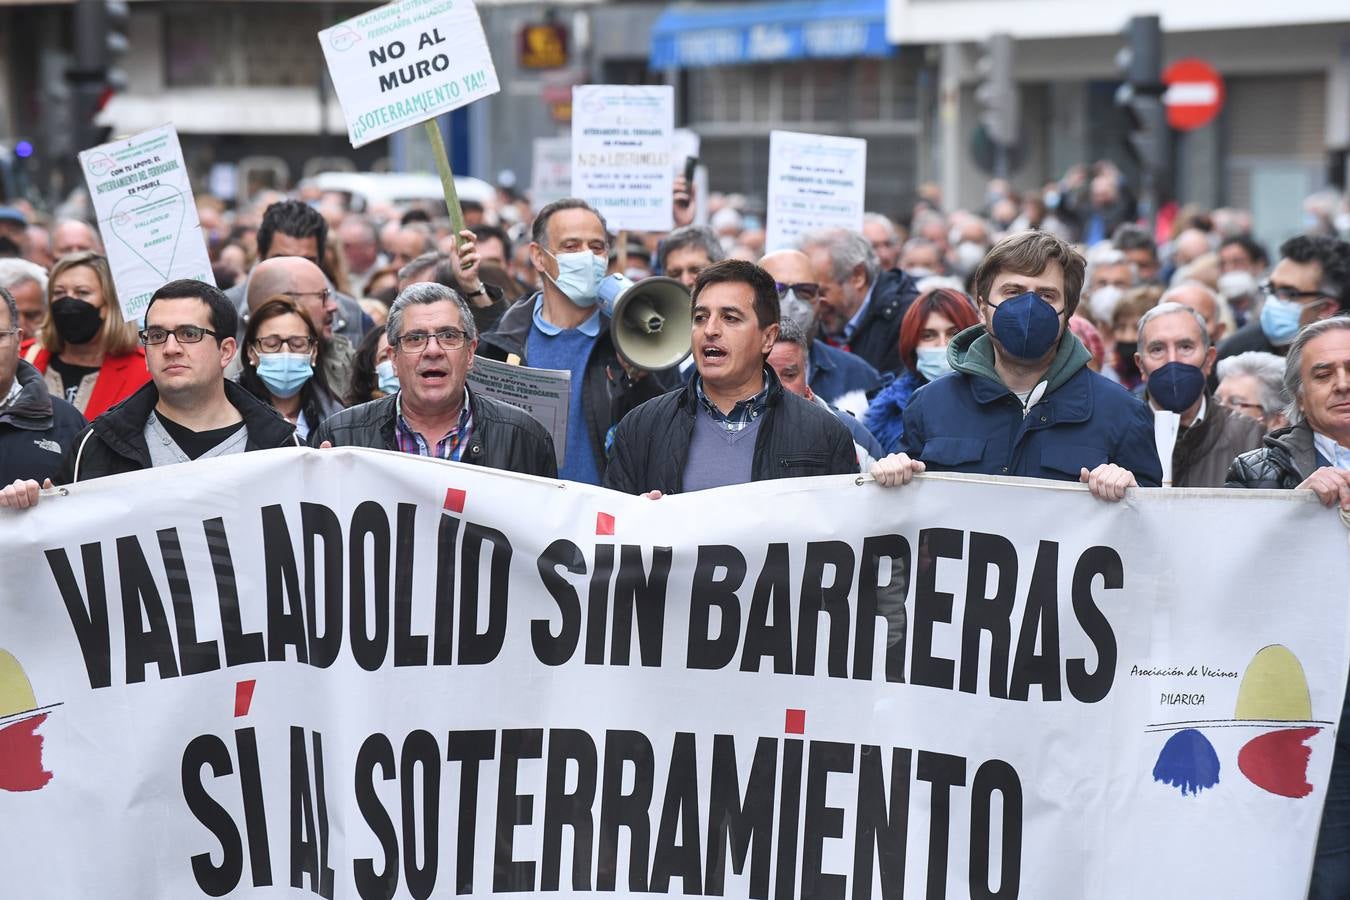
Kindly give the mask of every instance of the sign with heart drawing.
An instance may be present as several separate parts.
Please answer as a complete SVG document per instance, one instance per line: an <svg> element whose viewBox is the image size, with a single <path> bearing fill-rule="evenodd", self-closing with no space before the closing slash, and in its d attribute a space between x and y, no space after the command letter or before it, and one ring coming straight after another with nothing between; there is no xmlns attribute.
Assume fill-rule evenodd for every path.
<svg viewBox="0 0 1350 900"><path fill-rule="evenodd" d="M186 278L214 284L211 265L198 220L189 177L175 129L169 125L87 150L79 155L102 235L124 319L140 320L153 292L169 281Z"/></svg>

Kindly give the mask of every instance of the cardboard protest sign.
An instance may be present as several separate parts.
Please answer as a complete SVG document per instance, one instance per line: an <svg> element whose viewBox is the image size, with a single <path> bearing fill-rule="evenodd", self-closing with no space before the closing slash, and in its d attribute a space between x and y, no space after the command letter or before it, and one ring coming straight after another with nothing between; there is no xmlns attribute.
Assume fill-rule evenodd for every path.
<svg viewBox="0 0 1350 900"><path fill-rule="evenodd" d="M1306 893L1350 660L1350 564L1346 526L1305 492L1133 491L1122 504L1099 503L1078 485L969 476L924 476L896 492L851 476L775 481L649 500L599 489L379 450L263 451L94 480L24 511L0 510L0 802L5 896L183 898L212 896L489 897L513 893L781 897L1219 898L1302 900Z"/></svg>
<svg viewBox="0 0 1350 900"><path fill-rule="evenodd" d="M770 137L766 249L772 251L794 247L802 233L823 228L843 228L861 232L863 219L866 170L866 141L861 139L772 130Z"/></svg>
<svg viewBox="0 0 1350 900"><path fill-rule="evenodd" d="M581 85L573 87L572 150L572 195L587 201L604 215L611 231L666 231L673 226L672 197L674 173L674 94L671 86Z"/></svg>
<svg viewBox="0 0 1350 900"><path fill-rule="evenodd" d="M398 0L319 32L319 39L348 128L352 147L359 147L400 130L446 113L501 90L484 32L473 0Z"/></svg>
<svg viewBox="0 0 1350 900"><path fill-rule="evenodd" d="M475 356L467 381L474 391L509 404L528 412L548 430L553 441L558 467L562 467L565 457L570 399L571 371L533 368Z"/></svg>
<svg viewBox="0 0 1350 900"><path fill-rule="evenodd" d="M572 153L570 137L545 137L534 139L531 190L531 200L536 210L550 203L571 196L572 186Z"/></svg>
<svg viewBox="0 0 1350 900"><path fill-rule="evenodd" d="M201 231L187 170L176 130L171 124L80 152L79 157L125 320L141 320L152 293L171 280L187 278L215 285L212 267Z"/></svg>

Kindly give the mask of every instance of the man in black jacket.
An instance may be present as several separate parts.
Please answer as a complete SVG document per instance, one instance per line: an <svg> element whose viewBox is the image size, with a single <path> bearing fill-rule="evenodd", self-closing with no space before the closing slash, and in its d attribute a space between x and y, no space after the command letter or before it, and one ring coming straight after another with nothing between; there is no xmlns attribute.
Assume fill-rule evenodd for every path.
<svg viewBox="0 0 1350 900"><path fill-rule="evenodd" d="M526 412L470 391L465 384L478 341L473 316L464 299L450 288L435 282L416 282L405 288L390 308L386 329L401 390L393 394L343 411L327 419L309 438L314 447L353 446L392 450L547 477L557 477L553 442L544 427Z"/></svg>
<svg viewBox="0 0 1350 900"><path fill-rule="evenodd" d="M774 478L857 473L858 464L851 436L832 413L785 390L766 361L779 331L779 303L774 278L758 266L741 260L724 260L701 271L693 291L693 351L698 374L687 385L641 405L620 422L604 484L608 488L651 497Z"/></svg>
<svg viewBox="0 0 1350 900"><path fill-rule="evenodd" d="M299 445L291 425L272 409L223 376L236 352L237 313L232 302L214 285L183 278L166 284L153 294L145 311L145 327L140 333L152 381L93 421L75 440L64 461L58 481L68 483L247 451ZM37 480L26 480L0 490L0 506L28 507L37 504L40 489Z"/></svg>
<svg viewBox="0 0 1350 900"><path fill-rule="evenodd" d="M481 352L485 357L538 368L570 370L572 376L565 461L560 478L593 484L602 483L615 426L629 410L669 388L663 373L646 373L625 368L614 347L608 318L597 307L597 287L608 265L608 232L603 216L582 200L567 198L541 208L532 224L531 262L540 274L542 290L511 305L492 330L483 334Z"/></svg>
<svg viewBox="0 0 1350 900"><path fill-rule="evenodd" d="M810 259L822 292L816 303L816 318L820 325L820 338L863 359L881 373L899 373L905 368L899 352L899 330L905 313L918 292L915 280L899 269L883 271L872 245L861 234L843 229L831 229L808 234L802 238L800 248Z"/></svg>
<svg viewBox="0 0 1350 900"><path fill-rule="evenodd" d="M20 359L19 350L21 335L17 304L10 292L0 286L0 486L25 479L44 480L57 474L65 451L86 423L83 417L70 403L50 395L42 376L32 365Z"/></svg>

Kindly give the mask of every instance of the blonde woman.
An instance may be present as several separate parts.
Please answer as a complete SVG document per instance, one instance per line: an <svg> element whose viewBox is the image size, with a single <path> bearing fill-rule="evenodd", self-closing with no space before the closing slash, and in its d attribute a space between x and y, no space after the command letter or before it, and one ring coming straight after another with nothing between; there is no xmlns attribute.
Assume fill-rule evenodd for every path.
<svg viewBox="0 0 1350 900"><path fill-rule="evenodd" d="M49 278L49 312L36 337L23 345L22 355L43 374L49 391L71 403L90 421L127 397L150 380L143 349L139 344L134 324L125 322L105 256L88 251L70 254L58 260Z"/></svg>

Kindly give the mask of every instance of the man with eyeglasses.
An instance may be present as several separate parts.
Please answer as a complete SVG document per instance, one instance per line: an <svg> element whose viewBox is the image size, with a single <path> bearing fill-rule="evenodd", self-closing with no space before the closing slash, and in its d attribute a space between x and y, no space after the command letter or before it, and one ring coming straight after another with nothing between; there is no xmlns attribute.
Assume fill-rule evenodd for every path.
<svg viewBox="0 0 1350 900"><path fill-rule="evenodd" d="M851 412L860 418L867 409L867 395L882 386L883 380L875 368L859 356L834 347L819 339L815 305L822 291L807 254L797 250L783 250L765 255L758 264L775 279L783 317L793 319L807 335L810 341L806 376L811 392L830 405Z"/></svg>
<svg viewBox="0 0 1350 900"><path fill-rule="evenodd" d="M558 475L553 440L541 424L524 411L473 392L465 385L477 345L476 327L466 301L452 289L435 282L417 282L406 287L391 306L386 331L400 388L396 393L342 411L326 420L310 437L312 447L350 446L389 450L551 478Z"/></svg>
<svg viewBox="0 0 1350 900"><path fill-rule="evenodd" d="M252 295L252 280L265 262L275 258L291 257L308 261L323 273L325 251L328 238L328 225L321 214L304 202L297 200L283 200L269 205L265 210L256 234L259 264L248 277L225 292L241 318L247 315ZM355 345L374 322L362 311L356 299L334 290L324 274L324 288L332 292L332 304L337 313L329 327ZM268 293L263 302L273 295Z"/></svg>
<svg viewBox="0 0 1350 900"><path fill-rule="evenodd" d="M662 242L658 252L658 273L678 281L691 292L699 273L713 263L725 259L725 253L715 233L709 227L700 225L687 225L671 231Z"/></svg>
<svg viewBox="0 0 1350 900"><path fill-rule="evenodd" d="M291 425L273 410L223 375L236 353L237 314L231 301L216 286L184 278L164 285L151 296L140 336L152 380L124 401L96 418L76 439L68 452L56 482L67 483L256 450L301 446ZM14 483L0 492L0 506L29 507L38 503L39 483L32 479Z"/></svg>
<svg viewBox="0 0 1350 900"><path fill-rule="evenodd" d="M560 478L599 485L604 475L615 428L626 413L644 401L660 395L669 386L665 374L627 368L618 356L611 336L609 320L597 306L598 287L608 268L609 236L603 216L584 201L569 197L544 206L532 222L530 251L532 263L541 276L542 290L513 304L490 331L484 333L481 354L487 357L537 368L568 370L571 374L567 442Z"/></svg>
<svg viewBox="0 0 1350 900"><path fill-rule="evenodd" d="M1218 354L1219 360L1248 351L1261 351L1285 355L1300 329L1310 324L1350 310L1350 243L1324 235L1300 235L1285 242L1280 248L1280 259L1260 288L1263 303L1259 315L1220 344Z"/></svg>
<svg viewBox="0 0 1350 900"><path fill-rule="evenodd" d="M41 373L20 357L19 311L15 296L0 286L0 485L27 479L41 481L59 473L63 455L86 423L75 407L61 398L51 396Z"/></svg>

